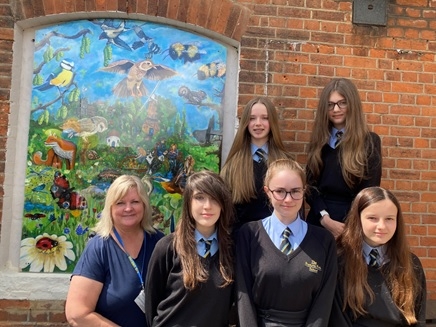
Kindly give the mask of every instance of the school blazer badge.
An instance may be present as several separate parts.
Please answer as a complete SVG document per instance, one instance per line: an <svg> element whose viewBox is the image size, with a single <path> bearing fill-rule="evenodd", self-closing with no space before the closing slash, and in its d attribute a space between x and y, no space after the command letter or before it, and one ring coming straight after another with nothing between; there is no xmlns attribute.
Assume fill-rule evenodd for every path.
<svg viewBox="0 0 436 327"><path fill-rule="evenodd" d="M310 263L306 262L305 261L305 266L308 267L309 271L315 273L319 273L317 272L322 271L321 267L318 265L316 261L312 260L311 261Z"/></svg>

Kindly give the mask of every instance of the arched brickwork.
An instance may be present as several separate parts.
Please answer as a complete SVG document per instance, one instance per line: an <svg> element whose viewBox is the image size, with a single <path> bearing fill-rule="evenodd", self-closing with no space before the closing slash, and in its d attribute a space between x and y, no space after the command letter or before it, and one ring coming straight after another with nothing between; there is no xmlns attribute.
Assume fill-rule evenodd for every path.
<svg viewBox="0 0 436 327"><path fill-rule="evenodd" d="M17 21L37 18L51 15L66 14L94 13L93 15L113 13L124 13L130 15L145 15L170 19L180 22L198 26L219 34L239 42L248 24L248 20L250 16L250 10L241 4L235 3L229 0L165 0L163 1L155 0L50 0L17 0L12 10L13 19Z"/></svg>

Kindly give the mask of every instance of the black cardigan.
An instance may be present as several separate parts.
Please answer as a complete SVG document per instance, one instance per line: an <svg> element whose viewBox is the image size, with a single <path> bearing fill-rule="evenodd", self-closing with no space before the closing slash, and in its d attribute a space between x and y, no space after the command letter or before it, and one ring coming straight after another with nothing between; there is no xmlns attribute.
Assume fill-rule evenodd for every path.
<svg viewBox="0 0 436 327"><path fill-rule="evenodd" d="M252 221L256 221L262 219L271 215L272 211L270 206L269 201L263 189L264 183L264 178L266 173L267 167L266 162L259 163L253 159L253 172L255 184L256 195L257 197L252 199L248 202L240 203L236 203L235 206L236 216L234 229L237 230L245 223ZM241 166L241 170L245 169Z"/></svg>
<svg viewBox="0 0 436 327"><path fill-rule="evenodd" d="M342 313L344 288L343 287L343 276L341 267L344 265L343 260L339 260L339 267L338 282L331 314L330 318L329 327L393 327L404 326L423 327L427 324L425 323L426 305L426 281L423 269L419 259L416 255L411 254L414 265L414 269L421 291L418 295L415 301L415 313L418 323L413 325L408 325L405 319L399 310L393 303L390 293L380 269L368 267L368 283L375 295L374 302L366 306L367 314L353 319L352 312L348 308ZM389 263L387 263L385 268L389 270Z"/></svg>
<svg viewBox="0 0 436 327"><path fill-rule="evenodd" d="M318 179L314 179L312 174L308 169L307 174L307 179L309 191L306 197L306 202L310 205L310 210L307 217L307 222L314 224L319 226L320 211L326 210L332 219L343 222L356 195L362 190L367 187L374 186L380 186L382 170L381 140L377 134L370 132L370 136L372 140L373 147L372 151L368 154L368 166L365 170L365 177L362 181L351 188L347 185L342 174L341 167L339 160L339 148L333 149L326 143L322 149L321 157L324 164Z"/></svg>

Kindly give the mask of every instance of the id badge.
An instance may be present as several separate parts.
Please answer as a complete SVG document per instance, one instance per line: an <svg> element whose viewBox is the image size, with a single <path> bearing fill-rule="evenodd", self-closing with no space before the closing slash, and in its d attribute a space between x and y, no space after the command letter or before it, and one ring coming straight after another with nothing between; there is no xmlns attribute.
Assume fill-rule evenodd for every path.
<svg viewBox="0 0 436 327"><path fill-rule="evenodd" d="M141 290L138 296L137 296L134 301L142 311L144 314L145 312L145 294L144 289L141 289Z"/></svg>

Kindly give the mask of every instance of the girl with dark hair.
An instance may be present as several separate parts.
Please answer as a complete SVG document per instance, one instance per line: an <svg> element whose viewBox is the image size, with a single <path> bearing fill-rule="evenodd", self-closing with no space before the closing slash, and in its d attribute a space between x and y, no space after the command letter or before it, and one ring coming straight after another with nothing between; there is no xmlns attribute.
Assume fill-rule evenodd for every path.
<svg viewBox="0 0 436 327"><path fill-rule="evenodd" d="M274 210L271 215L261 220L247 223L241 227L237 235L236 252L236 265L237 305L240 327L277 327L281 326L310 327L325 327L328 323L335 290L337 274L337 262L335 241L331 233L322 228L307 224L301 217L299 212L304 200L305 172L297 162L289 159L280 159L270 164L265 177L264 189Z"/></svg>
<svg viewBox="0 0 436 327"><path fill-rule="evenodd" d="M380 186L382 171L381 141L378 135L370 131L365 120L361 101L357 88L350 80L343 78L333 80L326 85L321 94L309 145L306 171L309 185L306 200L310 207L307 219L309 223L325 227L336 237L343 231L343 222L354 198L359 191L370 186Z"/></svg>
<svg viewBox="0 0 436 327"><path fill-rule="evenodd" d="M407 245L405 225L399 202L391 192L379 187L371 187L363 190L356 196L346 220L344 230L337 240L339 267L338 284L330 322L330 327L355 326L364 327L425 326L426 296L426 282L423 268L417 256L411 253Z"/></svg>
<svg viewBox="0 0 436 327"><path fill-rule="evenodd" d="M278 114L274 105L268 98L262 97L256 97L248 102L243 111L240 118L239 126L227 158L221 170L221 175L231 190L232 194L232 200L235 205L236 211L236 218L235 229L237 229L243 224L247 222L262 219L271 214L271 208L269 207L267 198L263 189L263 181L268 163L280 158L289 158L292 156L286 151L282 141L279 126Z"/></svg>
<svg viewBox="0 0 436 327"><path fill-rule="evenodd" d="M230 192L224 182L218 174L208 171L200 171L192 174L188 179L183 194L183 202L182 213L174 233L168 235L158 242L150 260L149 269L146 281L146 315L148 326L212 326L221 327L229 325L229 313L233 298L233 251L230 228L233 217L233 209Z"/></svg>

